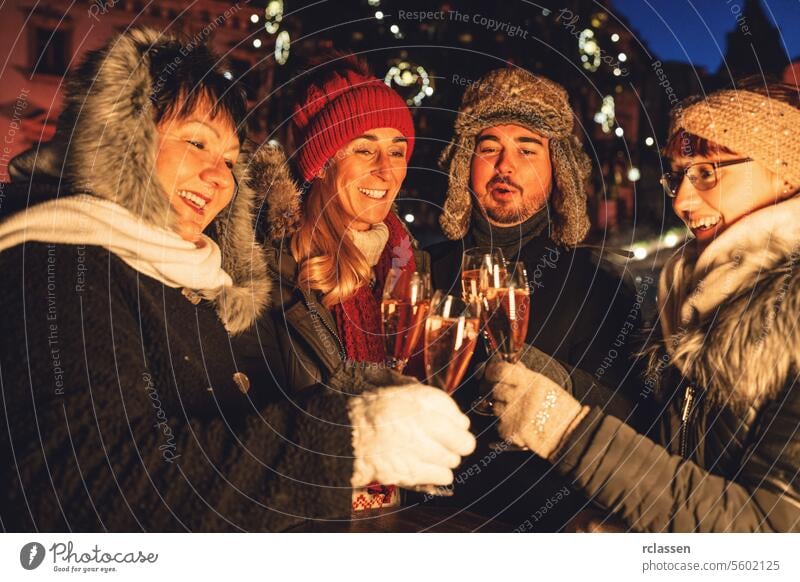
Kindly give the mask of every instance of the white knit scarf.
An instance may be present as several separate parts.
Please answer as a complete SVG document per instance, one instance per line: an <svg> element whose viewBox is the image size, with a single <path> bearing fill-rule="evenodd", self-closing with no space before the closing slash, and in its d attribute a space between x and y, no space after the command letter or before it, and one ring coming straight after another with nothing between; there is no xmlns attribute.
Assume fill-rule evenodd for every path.
<svg viewBox="0 0 800 582"><path fill-rule="evenodd" d="M376 265L389 239L389 228L383 223L373 224L369 230L361 231L350 229L348 232L355 245L362 253L371 267Z"/></svg>
<svg viewBox="0 0 800 582"><path fill-rule="evenodd" d="M221 268L221 253L217 243L202 234L197 244L184 240L176 232L148 224L118 204L92 195L77 195L45 202L15 214L0 224L0 252L28 241L47 243L98 246L106 248L135 270L174 288L186 288L198 292L208 300L218 296L223 287L232 285L231 277Z"/></svg>
<svg viewBox="0 0 800 582"><path fill-rule="evenodd" d="M713 317L720 306L728 300L753 290L761 278L770 274L774 269L800 258L800 198L794 198L761 209L744 217L726 230L699 253L695 242L691 241L682 247L665 265L660 275L658 304L662 331L665 339L683 329L696 326ZM668 340L666 349L672 349Z"/></svg>

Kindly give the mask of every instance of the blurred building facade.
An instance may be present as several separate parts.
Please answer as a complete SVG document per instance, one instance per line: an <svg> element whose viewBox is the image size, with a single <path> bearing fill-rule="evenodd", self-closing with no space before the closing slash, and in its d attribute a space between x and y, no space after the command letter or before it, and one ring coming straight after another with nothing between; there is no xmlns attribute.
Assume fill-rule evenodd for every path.
<svg viewBox="0 0 800 582"><path fill-rule="evenodd" d="M267 2L242 2L162 0L157 2L138 0L50 0L46 3L34 0L3 3L0 21L0 54L6 54L6 59L0 71L0 131L5 130L4 150L0 162L0 180L7 179L7 165L10 158L34 144L52 138L61 104L61 88L65 72L77 64L86 52L101 46L114 35L132 26L147 26L178 35L187 42L207 42L225 59L232 76L245 85L251 106L263 102L272 89L276 59L264 59L265 51L274 50L275 39L264 35L261 48L254 48L251 37L256 27L252 15L262 20ZM258 111L250 119L251 129L257 137L266 135L266 112Z"/></svg>
<svg viewBox="0 0 800 582"><path fill-rule="evenodd" d="M590 188L590 206L597 239L618 233L634 238L664 231L676 223L657 182L662 169L659 151L664 144L670 111L684 97L713 89L729 79L752 71L754 42L764 43L757 59L764 71L800 77L779 49L776 31L764 14L759 0L745 0L742 21L732 22L724 68L714 74L690 64L660 61L609 0L541 0L537 3L472 0L260 0L248 2L153 0L51 0L45 5L34 0L21 0L1 6L0 41L7 57L0 73L0 130L5 130L4 152L0 158L0 180L5 178L9 158L52 134L61 103L60 90L64 72L80 60L83 54L129 26L149 26L193 40L207 41L226 61L232 77L245 85L252 110L248 124L256 141L276 140L291 154L294 148L288 125L296 98L293 80L303 72L305 59L340 49L360 54L377 74L405 96L415 117L418 139L405 187L397 205L414 233L425 241L435 240L447 179L435 163L451 133L460 99L467 85L496 67L520 66L565 85L576 113L576 131L592 158L594 170Z"/></svg>

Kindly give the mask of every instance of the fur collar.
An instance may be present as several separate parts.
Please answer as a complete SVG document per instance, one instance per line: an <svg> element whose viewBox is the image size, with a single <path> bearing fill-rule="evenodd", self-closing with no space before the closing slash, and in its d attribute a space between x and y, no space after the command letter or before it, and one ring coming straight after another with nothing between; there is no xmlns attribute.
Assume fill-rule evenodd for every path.
<svg viewBox="0 0 800 582"><path fill-rule="evenodd" d="M673 364L689 381L705 391L709 402L739 411L758 406L765 400L775 399L800 368L800 329L797 324L797 315L800 311L800 240L791 225L798 213L791 211L800 201L790 201L755 213L730 229L713 244L722 251L707 257L705 251L696 261L701 274L691 279L702 281L701 275L710 280L721 298L713 309L697 310L697 299L685 291L669 290L670 296L688 295L682 306L694 306L693 318L685 318L677 325L664 327L649 351L649 375L658 374L666 362ZM714 276L721 270L732 266L747 273L746 280ZM681 308L662 300L661 318L670 316L665 312ZM745 271L749 258L759 257L755 267ZM668 272L661 275L664 280L669 278ZM664 269L677 262L673 259ZM662 284L662 292L670 286ZM785 228L775 228L785 222Z"/></svg>
<svg viewBox="0 0 800 582"><path fill-rule="evenodd" d="M64 181L70 194L87 193L116 202L155 226L170 226L172 219L171 205L154 175L157 133L149 107L154 83L149 71L149 52L174 39L152 30L132 29L118 36L102 49L89 54L79 68L67 79L63 107L55 137L51 142L37 146L14 159L9 169L14 182L41 182ZM249 169L250 156L244 148L233 170L239 186L232 203L220 213L209 227L222 252L222 266L234 282L215 301L218 314L230 333L242 332L257 319L267 305L270 288L263 251L255 240L254 215L269 190L252 188Z"/></svg>
<svg viewBox="0 0 800 582"><path fill-rule="evenodd" d="M267 243L286 239L298 229L302 216L302 193L293 179L289 167L288 162L282 150L265 144L258 151L250 163L250 187L258 192L269 192L264 201L266 208L264 218L264 225Z"/></svg>

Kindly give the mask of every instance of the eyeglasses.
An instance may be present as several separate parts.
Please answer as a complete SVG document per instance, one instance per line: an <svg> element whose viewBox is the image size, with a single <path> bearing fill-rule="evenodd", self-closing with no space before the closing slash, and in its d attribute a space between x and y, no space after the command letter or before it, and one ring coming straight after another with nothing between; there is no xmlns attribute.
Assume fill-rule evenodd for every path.
<svg viewBox="0 0 800 582"><path fill-rule="evenodd" d="M670 171L664 173L660 180L666 194L670 198L675 198L684 176L688 177L689 181L697 190L704 191L712 189L717 185L718 181L717 169L724 167L752 161L752 158L744 158L719 162L701 162L688 165L687 167L674 172Z"/></svg>

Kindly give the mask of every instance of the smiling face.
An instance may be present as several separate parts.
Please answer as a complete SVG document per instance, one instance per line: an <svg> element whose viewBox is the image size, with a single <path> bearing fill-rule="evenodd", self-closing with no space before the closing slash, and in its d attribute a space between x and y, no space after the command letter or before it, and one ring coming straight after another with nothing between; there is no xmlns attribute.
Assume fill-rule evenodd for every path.
<svg viewBox="0 0 800 582"><path fill-rule="evenodd" d="M686 224L692 232L701 247L705 247L726 229L745 216L759 209L778 202L792 195L792 192L784 192L785 188L778 176L756 161L743 163L717 168L717 185L708 190L698 190L688 178L684 177L673 200L674 211ZM691 164L702 162L721 162L743 158L739 153L719 153L689 157L679 156L671 160L672 171L682 170Z"/></svg>
<svg viewBox="0 0 800 582"><path fill-rule="evenodd" d="M549 152L549 139L522 126L507 124L486 128L478 134L470 171L470 186L478 202L485 211L490 223L496 226L512 226L520 224L546 206L552 187L552 169Z"/></svg>
<svg viewBox="0 0 800 582"><path fill-rule="evenodd" d="M381 223L387 216L405 178L407 170L406 152L407 148L406 140L398 129L390 128L377 128L369 131L351 141L334 156L335 163L330 168L322 170L318 177L326 179L326 172L332 172L332 186L335 190L336 199L348 222L348 227L357 230L367 230L374 224Z"/></svg>
<svg viewBox="0 0 800 582"><path fill-rule="evenodd" d="M176 228L179 235L187 241L196 242L204 230L224 207L229 204L234 193L235 185L232 169L239 152L240 143L234 127L229 118L221 113L212 119L208 103L200 102L193 112L185 117L162 120L157 126L158 142L155 169L155 175L165 191L177 217Z"/></svg>

